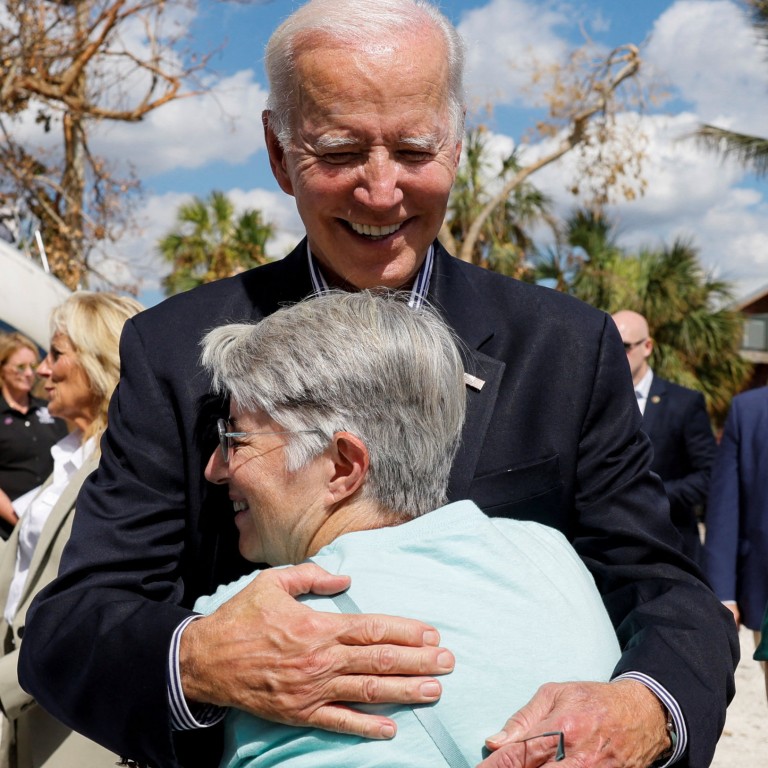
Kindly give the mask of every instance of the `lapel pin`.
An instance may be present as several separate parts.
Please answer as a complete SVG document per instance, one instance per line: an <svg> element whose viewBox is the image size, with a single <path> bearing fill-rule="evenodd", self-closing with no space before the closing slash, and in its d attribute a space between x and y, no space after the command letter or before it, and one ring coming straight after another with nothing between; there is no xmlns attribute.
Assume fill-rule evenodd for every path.
<svg viewBox="0 0 768 768"><path fill-rule="evenodd" d="M479 378L465 372L463 375L465 384L474 390L479 391L484 387L485 381Z"/></svg>
<svg viewBox="0 0 768 768"><path fill-rule="evenodd" d="M657 404L661 401L661 397L657 395L655 395L651 398L651 402L655 404Z"/></svg>

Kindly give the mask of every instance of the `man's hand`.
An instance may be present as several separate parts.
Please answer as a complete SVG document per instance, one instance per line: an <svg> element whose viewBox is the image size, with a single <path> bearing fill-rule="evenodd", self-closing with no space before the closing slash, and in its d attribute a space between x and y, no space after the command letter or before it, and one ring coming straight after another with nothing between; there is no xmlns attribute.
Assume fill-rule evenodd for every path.
<svg viewBox="0 0 768 768"><path fill-rule="evenodd" d="M724 601L723 604L726 608L730 610L734 617L736 624L737 628L740 628L741 623L740 618L740 611L736 602L728 601Z"/></svg>
<svg viewBox="0 0 768 768"><path fill-rule="evenodd" d="M381 615L341 615L316 611L293 600L296 595L310 593L332 595L349 587L350 577L331 575L312 563L262 572L251 584L209 616L190 623L181 635L180 668L184 693L188 700L236 707L269 720L373 738L392 738L396 724L387 717L364 714L338 702L393 703L428 703L438 700L442 687L432 676L453 671L454 655L438 646L439 632L420 621Z"/></svg>
<svg viewBox="0 0 768 768"><path fill-rule="evenodd" d="M559 768L646 768L670 746L663 706L654 694L643 684L633 680L620 680L612 683L551 683L541 687L530 702L509 719L501 732L486 740L487 747L495 752L480 764L479 768L535 768L542 765L553 765L558 741L554 736L524 740L546 732L561 731L565 734L565 759L556 763Z"/></svg>

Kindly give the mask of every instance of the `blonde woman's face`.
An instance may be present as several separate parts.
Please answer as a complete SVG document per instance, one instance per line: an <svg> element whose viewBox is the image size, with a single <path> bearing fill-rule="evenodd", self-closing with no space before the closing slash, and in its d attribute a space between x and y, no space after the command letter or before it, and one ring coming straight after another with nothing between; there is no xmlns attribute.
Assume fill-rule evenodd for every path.
<svg viewBox="0 0 768 768"><path fill-rule="evenodd" d="M52 338L49 353L39 366L37 372L39 376L45 380L44 388L49 400L48 411L54 416L64 419L80 429L86 429L96 417L98 410L97 400L90 388L88 378L68 337L59 331Z"/></svg>

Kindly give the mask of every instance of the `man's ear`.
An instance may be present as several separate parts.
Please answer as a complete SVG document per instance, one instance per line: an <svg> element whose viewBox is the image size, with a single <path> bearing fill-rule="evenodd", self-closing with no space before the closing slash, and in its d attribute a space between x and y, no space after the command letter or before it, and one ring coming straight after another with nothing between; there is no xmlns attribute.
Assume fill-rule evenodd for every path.
<svg viewBox="0 0 768 768"><path fill-rule="evenodd" d="M335 502L339 502L351 496L363 485L369 469L370 459L367 447L360 438L348 432L338 432L334 434L331 450L333 465L332 475L329 479L329 491L333 496Z"/></svg>
<svg viewBox="0 0 768 768"><path fill-rule="evenodd" d="M654 341L650 336L646 341L644 345L644 358L647 359L651 356L654 346Z"/></svg>
<svg viewBox="0 0 768 768"><path fill-rule="evenodd" d="M457 171L460 164L462 147L463 146L464 128L465 122L462 118L461 126L462 124L462 130L461 134L457 137L456 136L457 140L454 152L454 171ZM466 118L466 107L463 110L463 119Z"/></svg>
<svg viewBox="0 0 768 768"><path fill-rule="evenodd" d="M270 111L265 109L262 113L262 121L271 170L281 189L286 193L293 196L293 188L292 183L286 169L286 159L284 150L270 125Z"/></svg>

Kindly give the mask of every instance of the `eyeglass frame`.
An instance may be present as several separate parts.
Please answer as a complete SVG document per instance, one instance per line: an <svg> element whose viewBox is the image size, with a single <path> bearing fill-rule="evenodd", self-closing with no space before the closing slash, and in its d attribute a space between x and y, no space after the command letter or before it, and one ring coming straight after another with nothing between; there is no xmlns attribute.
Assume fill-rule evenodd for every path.
<svg viewBox="0 0 768 768"><path fill-rule="evenodd" d="M21 374L29 370L33 373L35 373L39 363L34 364L30 363L22 364L14 364L7 362L2 365L5 367L10 367L17 373Z"/></svg>
<svg viewBox="0 0 768 768"><path fill-rule="evenodd" d="M625 352L629 352L647 341L649 337L646 337L642 339L635 342L623 342L623 345Z"/></svg>
<svg viewBox="0 0 768 768"><path fill-rule="evenodd" d="M230 458L230 454L232 446L231 441L234 438L240 438L248 436L265 435L275 435L305 433L316 433L321 434L321 430L317 429L268 431L259 431L255 432L241 431L227 431L228 420L223 418L219 418L216 423L219 440L219 445L224 463L228 465Z"/></svg>
<svg viewBox="0 0 768 768"><path fill-rule="evenodd" d="M519 743L524 743L531 740L545 737L556 736L558 737L558 742L554 761L558 762L564 760L566 756L565 751L565 735L563 731L553 731L539 734L522 739Z"/></svg>

